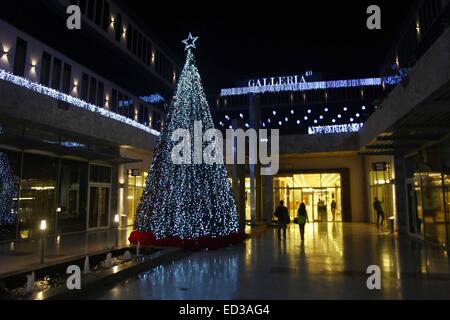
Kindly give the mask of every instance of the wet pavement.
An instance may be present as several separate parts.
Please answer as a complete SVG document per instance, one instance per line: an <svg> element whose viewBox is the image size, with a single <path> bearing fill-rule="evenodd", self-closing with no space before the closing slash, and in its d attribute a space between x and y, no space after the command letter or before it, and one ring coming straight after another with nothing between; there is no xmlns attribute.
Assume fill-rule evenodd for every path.
<svg viewBox="0 0 450 320"><path fill-rule="evenodd" d="M188 257L168 265L155 268L127 280L104 292L98 293L97 297L101 299L191 299L195 300L248 299L402 299L437 299L450 298L450 263L447 253L439 248L426 246L407 237L399 237L379 232L374 226L362 224L323 223L307 225L305 242L301 245L298 227L293 224L289 230L287 240L277 241L276 230L271 229L259 236L248 240L242 245L215 251L205 251L194 253ZM378 265L381 269L381 290L368 290L366 282L368 277L367 268L372 265Z"/></svg>

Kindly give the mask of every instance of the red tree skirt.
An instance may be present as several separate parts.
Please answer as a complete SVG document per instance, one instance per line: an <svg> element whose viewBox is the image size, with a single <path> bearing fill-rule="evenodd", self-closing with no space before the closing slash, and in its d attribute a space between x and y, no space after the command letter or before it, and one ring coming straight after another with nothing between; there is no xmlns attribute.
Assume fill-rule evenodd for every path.
<svg viewBox="0 0 450 320"><path fill-rule="evenodd" d="M177 247L181 247L185 249L192 250L210 249L213 250L222 248L231 245L235 245L244 241L246 237L245 233L238 233L226 236L215 238L207 237L203 237L195 239L183 239L176 237L170 237L162 239L157 239L153 233L149 232L145 232L133 231L130 235L129 239L130 243L137 245L138 241L142 245L150 246L151 245L156 246Z"/></svg>

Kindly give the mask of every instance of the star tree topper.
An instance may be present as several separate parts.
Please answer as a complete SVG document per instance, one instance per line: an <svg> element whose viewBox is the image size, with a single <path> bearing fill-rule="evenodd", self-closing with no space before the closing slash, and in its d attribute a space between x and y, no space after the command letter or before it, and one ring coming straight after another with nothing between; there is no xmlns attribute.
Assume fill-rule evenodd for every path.
<svg viewBox="0 0 450 320"><path fill-rule="evenodd" d="M191 48L196 48L195 42L197 41L199 37L193 37L191 33L189 33L188 38L182 41L182 43L184 43L186 47L185 46L185 50L187 50Z"/></svg>

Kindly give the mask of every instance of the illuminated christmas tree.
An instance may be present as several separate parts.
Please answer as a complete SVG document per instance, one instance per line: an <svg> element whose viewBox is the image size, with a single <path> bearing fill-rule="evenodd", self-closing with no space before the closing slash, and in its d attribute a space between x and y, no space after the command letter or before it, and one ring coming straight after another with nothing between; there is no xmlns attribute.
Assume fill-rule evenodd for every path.
<svg viewBox="0 0 450 320"><path fill-rule="evenodd" d="M16 212L14 209L14 197L17 197L16 192L16 188L7 155L0 151L0 225L12 225L16 223Z"/></svg>
<svg viewBox="0 0 450 320"><path fill-rule="evenodd" d="M195 123L201 122L202 130L206 131L214 128L212 117L210 112L192 50L195 46L196 39L190 33L188 38L182 42L186 44L187 58L178 83L176 92L170 105L156 148L153 162L150 168L146 186L136 216L135 229L130 237L130 242L134 243L179 246L191 248L216 248L231 243L237 243L243 241L243 234L239 233L239 220L221 150L222 163L209 164L192 161L188 164L175 164L172 158L172 152L178 143L177 139L173 139L173 133L180 129L185 129L191 137L189 144L191 159L195 157L196 151L194 139ZM201 147L208 146L203 142Z"/></svg>

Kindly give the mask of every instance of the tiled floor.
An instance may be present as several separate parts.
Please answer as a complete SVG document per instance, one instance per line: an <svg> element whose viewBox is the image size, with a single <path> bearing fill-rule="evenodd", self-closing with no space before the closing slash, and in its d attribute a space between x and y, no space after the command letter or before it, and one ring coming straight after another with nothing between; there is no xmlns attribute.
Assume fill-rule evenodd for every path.
<svg viewBox="0 0 450 320"><path fill-rule="evenodd" d="M103 299L356 299L375 299L450 298L450 263L447 254L439 249L427 247L405 237L398 239L388 234L379 234L374 226L358 224L325 223L308 225L305 244L301 244L298 229L293 225L289 231L287 241L278 242L275 230L270 229L261 236L251 239L241 246L214 251L196 253L184 259L167 266L161 266L130 279L99 295ZM382 290L372 291L367 289L366 281L368 277L366 270L369 265L379 265L382 271Z"/></svg>

